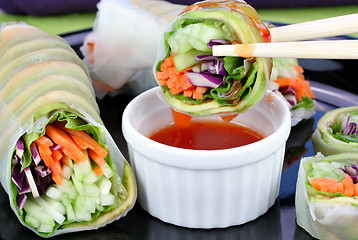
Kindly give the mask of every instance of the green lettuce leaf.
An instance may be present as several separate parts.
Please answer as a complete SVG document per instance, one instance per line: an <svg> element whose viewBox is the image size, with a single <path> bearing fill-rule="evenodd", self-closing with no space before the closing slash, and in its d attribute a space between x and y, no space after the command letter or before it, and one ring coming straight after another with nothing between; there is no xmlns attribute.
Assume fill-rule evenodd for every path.
<svg viewBox="0 0 358 240"><path fill-rule="evenodd" d="M333 122L330 127L331 129L332 130L328 132L336 139L346 143L352 143L350 142L357 143L358 143L358 136L355 134L345 135L342 131L342 121L343 117L341 116L340 115L336 122ZM351 115L355 115L358 114L358 113L354 113Z"/></svg>
<svg viewBox="0 0 358 240"><path fill-rule="evenodd" d="M315 104L312 98L308 97L303 97L301 101L298 101L296 105L292 107L293 111L295 109L301 108L310 109L316 106L315 105Z"/></svg>

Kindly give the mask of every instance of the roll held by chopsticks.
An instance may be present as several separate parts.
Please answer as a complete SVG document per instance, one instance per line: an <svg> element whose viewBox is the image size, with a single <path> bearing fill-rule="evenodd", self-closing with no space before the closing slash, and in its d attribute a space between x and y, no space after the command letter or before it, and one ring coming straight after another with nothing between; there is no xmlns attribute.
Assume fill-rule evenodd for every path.
<svg viewBox="0 0 358 240"><path fill-rule="evenodd" d="M88 72L85 66L65 40L55 35L48 34L36 28L23 23L2 24L0 35L1 39L0 46L0 113L0 155L0 177L1 183L9 197L10 205L20 222L40 236L45 237L71 232L96 229L124 216L133 207L136 197L136 187L133 173L129 165L122 155L101 119Z"/></svg>
<svg viewBox="0 0 358 240"><path fill-rule="evenodd" d="M167 28L159 48L154 70L156 79L161 86L167 102L176 110L194 115L225 114L231 114L241 112L258 103L264 95L271 71L272 66L270 58L262 58L248 59L225 57L227 58L218 58L211 55L211 45L236 42L245 43L267 42L270 38L270 33L254 9L243 1L213 1L200 2L185 9Z"/></svg>

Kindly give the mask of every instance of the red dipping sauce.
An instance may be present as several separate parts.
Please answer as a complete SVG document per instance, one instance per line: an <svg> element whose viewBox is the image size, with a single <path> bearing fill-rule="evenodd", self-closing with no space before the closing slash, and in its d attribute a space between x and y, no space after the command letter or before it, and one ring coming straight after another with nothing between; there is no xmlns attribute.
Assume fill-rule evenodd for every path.
<svg viewBox="0 0 358 240"><path fill-rule="evenodd" d="M151 139L160 143L180 148L200 150L216 150L225 149L243 146L264 139L261 135L248 127L231 122L216 120L193 120L183 126L176 124L172 124L159 130L149 137Z"/></svg>

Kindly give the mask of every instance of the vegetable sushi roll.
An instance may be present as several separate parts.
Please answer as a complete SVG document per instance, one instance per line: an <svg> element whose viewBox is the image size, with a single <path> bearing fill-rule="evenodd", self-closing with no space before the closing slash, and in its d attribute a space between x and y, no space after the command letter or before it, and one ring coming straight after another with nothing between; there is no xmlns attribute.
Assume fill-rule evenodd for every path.
<svg viewBox="0 0 358 240"><path fill-rule="evenodd" d="M312 141L315 152L320 152L326 155L330 155L345 152L351 152L358 153L358 132L357 128L358 120L358 106L351 106L353 107L338 108L330 111L324 114L320 119L317 124L317 128L312 136Z"/></svg>
<svg viewBox="0 0 358 240"><path fill-rule="evenodd" d="M212 57L212 46L216 44L239 44L270 41L270 33L259 17L254 9L243 1L213 0L200 2L186 8L177 18L173 20L164 34L163 43L159 46L155 71L156 80L162 87L166 100L175 110L193 115L205 115L218 113L225 114L230 114L243 111L260 101L266 91L266 87L271 71L272 66L270 58L253 58L247 59L239 57Z"/></svg>
<svg viewBox="0 0 358 240"><path fill-rule="evenodd" d="M298 64L298 60L294 58L273 58L273 64L272 73L270 77L270 81L268 87L269 89L282 96L287 102L287 104L291 112L292 122L291 120L291 125L294 126L304 119L308 119L312 117L315 113L315 109L314 94L310 87L309 81L305 79L303 72L303 68Z"/></svg>
<svg viewBox="0 0 358 240"><path fill-rule="evenodd" d="M358 165L358 154L354 153L343 153L325 157L319 153L317 156L302 158L299 169L296 192L296 211L297 223L315 238L328 240L339 239L357 239L358 229L356 225L358 218L358 185L357 181Z"/></svg>
<svg viewBox="0 0 358 240"><path fill-rule="evenodd" d="M45 237L71 232L99 228L125 215L133 207L136 197L136 186L132 171L102 122L87 69L65 40L55 35L48 34L34 27L21 23L2 24L0 35L0 97L1 101L0 110L0 151L1 157L0 166L1 172L0 177L1 183L9 197L10 205L21 223L39 235Z"/></svg>

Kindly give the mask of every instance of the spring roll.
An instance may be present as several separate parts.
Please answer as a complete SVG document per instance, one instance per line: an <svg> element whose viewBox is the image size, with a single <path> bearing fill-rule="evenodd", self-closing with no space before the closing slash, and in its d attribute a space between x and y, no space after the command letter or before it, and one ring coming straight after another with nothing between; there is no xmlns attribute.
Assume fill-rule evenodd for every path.
<svg viewBox="0 0 358 240"><path fill-rule="evenodd" d="M273 58L273 66L268 88L279 95L285 99L290 110L291 114L291 125L294 126L296 125L304 119L308 119L312 117L315 113L315 103L314 98L315 96L310 86L309 81L305 79L303 72L304 72L303 68L299 65L298 60L294 58Z"/></svg>
<svg viewBox="0 0 358 240"><path fill-rule="evenodd" d="M325 157L321 154L317 154L316 156L303 158L300 164L297 182L296 195L296 200L295 198L297 223L315 238L328 240L343 239L357 239L358 229L356 226L358 215L358 185L357 181L358 165L358 154L354 153L342 153Z"/></svg>
<svg viewBox="0 0 358 240"><path fill-rule="evenodd" d="M121 91L130 92L134 95L157 85L152 70L156 55L163 27L183 10L186 6L169 3L165 1L143 0L101 0L98 5L98 9L92 32L86 37L83 45L80 49L84 57L84 60L90 72L97 97L102 97L107 94L113 95Z"/></svg>
<svg viewBox="0 0 358 240"><path fill-rule="evenodd" d="M315 152L320 152L326 155L330 155L345 152L351 152L358 153L358 133L357 129L358 119L358 106L351 106L353 107L338 108L330 111L324 114L320 119L317 124L317 128L312 136L312 141Z"/></svg>
<svg viewBox="0 0 358 240"><path fill-rule="evenodd" d="M0 35L0 91L1 107L0 124L1 183L9 197L10 206L22 224L40 236L47 237L70 232L96 229L124 216L133 207L136 197L136 186L131 168L122 155L100 118L99 110L86 66L71 48L66 41L55 35L51 35L24 23L9 23L2 25Z"/></svg>
<svg viewBox="0 0 358 240"><path fill-rule="evenodd" d="M239 57L212 57L212 46L218 44L240 44L270 41L270 33L259 17L254 9L243 1L212 0L200 2L188 7L175 19L169 25L163 36L162 42L159 46L156 63L154 68L156 79L162 87L163 93L168 103L177 111L199 116L219 113L224 114L229 114L241 112L260 101L265 93L272 66L270 58L253 58L247 59Z"/></svg>

